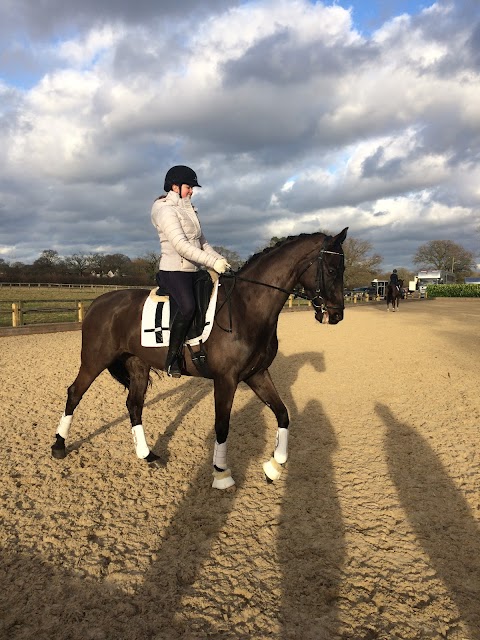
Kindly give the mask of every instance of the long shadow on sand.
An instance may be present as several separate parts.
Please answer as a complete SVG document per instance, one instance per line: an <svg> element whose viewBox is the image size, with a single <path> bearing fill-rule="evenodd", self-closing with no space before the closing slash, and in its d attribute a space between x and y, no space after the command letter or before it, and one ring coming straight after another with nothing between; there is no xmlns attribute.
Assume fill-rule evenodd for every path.
<svg viewBox="0 0 480 640"><path fill-rule="evenodd" d="M300 412L293 391L294 385L301 368L306 365L314 370L308 372L309 380L326 370L323 355L313 351L307 354L294 354L287 357L279 353L272 367L274 378L278 370L278 390L289 410L291 420L290 435L290 452L282 505L282 514L277 543L282 575L282 637L286 639L299 638L307 640L332 640L336 635L339 623L337 602L342 571L346 555L343 519L336 484L332 457L338 445L333 427L318 400L312 398ZM322 377L318 375L318 394L321 398Z"/></svg>
<svg viewBox="0 0 480 640"><path fill-rule="evenodd" d="M278 547L283 580L282 612L283 616L283 639L301 638L307 640L333 640L337 635L339 621L337 604L342 570L346 556L343 520L336 487L332 456L338 444L331 424L324 414L321 403L312 399L302 413L292 412L294 437L292 443L282 507L282 516L278 539Z"/></svg>
<svg viewBox="0 0 480 640"><path fill-rule="evenodd" d="M448 589L463 621L468 627L471 640L480 640L480 529L464 496L456 487L436 454L427 441L408 425L399 421L386 405L378 404L375 409L387 428L385 446L390 472L397 489L403 507L421 545L429 557L432 565Z"/></svg>

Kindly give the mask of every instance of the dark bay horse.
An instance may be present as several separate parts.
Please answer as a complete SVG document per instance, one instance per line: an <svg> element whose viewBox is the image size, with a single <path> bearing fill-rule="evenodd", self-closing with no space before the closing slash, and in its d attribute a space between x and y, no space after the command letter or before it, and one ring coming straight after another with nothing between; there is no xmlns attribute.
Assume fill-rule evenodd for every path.
<svg viewBox="0 0 480 640"><path fill-rule="evenodd" d="M286 301L297 285L303 286L303 296L311 301L317 322L335 324L343 319L344 306L343 289L344 259L342 245L348 232L346 228L334 237L319 232L291 237L251 257L238 272L221 276L214 324L210 336L204 346L214 386L216 440L213 459L214 488L224 489L235 484L227 463L227 442L232 404L238 384L243 380L274 413L278 426L273 457L263 465L267 479L274 480L280 477L282 465L286 462L289 418L287 410L274 385L268 369L275 357L278 349L277 330L278 317ZM74 412L82 397L99 374L106 369L128 389L127 404L137 456L153 466L161 466L159 458L147 447L142 422L142 412L151 370L164 370L167 347L142 347L140 335L142 309L150 290L128 289L106 293L95 299L87 313L82 326L81 364L77 377L68 389L65 410L58 427L52 453L55 458L64 458L67 454L66 443ZM199 376L189 352L185 350L184 375Z"/></svg>
<svg viewBox="0 0 480 640"><path fill-rule="evenodd" d="M401 298L401 289L403 286L403 280L400 279L398 282L398 287L390 283L387 286L387 293L386 297L387 305L387 311L389 311L389 305L392 304L392 310L395 312L399 305L399 301Z"/></svg>

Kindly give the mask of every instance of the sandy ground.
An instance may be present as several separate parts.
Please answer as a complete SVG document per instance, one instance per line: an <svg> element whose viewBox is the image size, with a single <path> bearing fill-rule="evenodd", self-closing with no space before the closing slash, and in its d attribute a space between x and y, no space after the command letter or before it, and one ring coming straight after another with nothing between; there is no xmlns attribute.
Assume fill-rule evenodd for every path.
<svg viewBox="0 0 480 640"><path fill-rule="evenodd" d="M144 413L144 426L152 448L165 459L165 469L153 471L135 457L122 388L105 373L95 382L76 411L69 444L71 452L63 462L50 458L50 448L69 385L77 373L81 332L0 338L0 419L2 426L0 509L0 639L10 640L287 639L317 640L422 639L480 640L480 374L480 300L404 301L398 313L386 313L384 304L347 309L345 320L337 326L319 326L310 310L281 314L279 325L280 352L270 371L291 413L290 456L285 473L275 485L266 485L261 464L271 456L276 428L274 418L245 385L239 386L232 417L229 454L237 491L221 492L210 487L213 438L213 398L211 381L154 377Z"/></svg>

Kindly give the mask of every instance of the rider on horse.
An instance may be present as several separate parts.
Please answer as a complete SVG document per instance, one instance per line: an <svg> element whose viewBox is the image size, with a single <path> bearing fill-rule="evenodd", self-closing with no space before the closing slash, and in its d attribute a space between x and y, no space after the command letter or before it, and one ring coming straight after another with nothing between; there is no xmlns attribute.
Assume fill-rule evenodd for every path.
<svg viewBox="0 0 480 640"><path fill-rule="evenodd" d="M200 266L205 266L222 275L230 266L225 258L216 252L208 243L202 231L196 210L191 203L192 187L199 187L196 173L187 166L179 165L171 168L166 174L164 184L165 195L156 199L151 210L151 219L159 234L161 253L159 268L156 278L158 286L167 291L177 304L179 309L171 329L169 347L165 368L169 376L181 377L180 357L185 339L195 312L194 284L194 275Z"/></svg>
<svg viewBox="0 0 480 640"><path fill-rule="evenodd" d="M397 269L393 269L393 271L391 275L390 276L390 280L389 282L391 285L396 287L398 292L401 293L400 290L399 280L397 272Z"/></svg>

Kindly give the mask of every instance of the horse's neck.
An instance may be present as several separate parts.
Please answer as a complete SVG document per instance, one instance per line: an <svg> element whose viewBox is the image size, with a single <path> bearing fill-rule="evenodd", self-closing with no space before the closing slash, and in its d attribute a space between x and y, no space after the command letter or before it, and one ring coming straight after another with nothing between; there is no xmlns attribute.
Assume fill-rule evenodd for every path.
<svg viewBox="0 0 480 640"><path fill-rule="evenodd" d="M323 237L322 234L314 234L297 238L259 257L252 267L245 272L245 276L250 278L264 281L274 286L278 286L284 288L293 288L298 281L303 269L303 263L307 261L311 253L317 249L319 241L317 237Z"/></svg>
<svg viewBox="0 0 480 640"><path fill-rule="evenodd" d="M248 279L263 283L269 286L253 285L244 282L246 287L256 286L258 290L254 291L258 300L258 306L265 308L265 314L279 314L285 303L288 293L276 290L275 286L290 293L297 283L302 272L308 264L309 257L317 247L318 241L313 235L302 238L298 238L267 253L258 257L250 267L240 274Z"/></svg>

